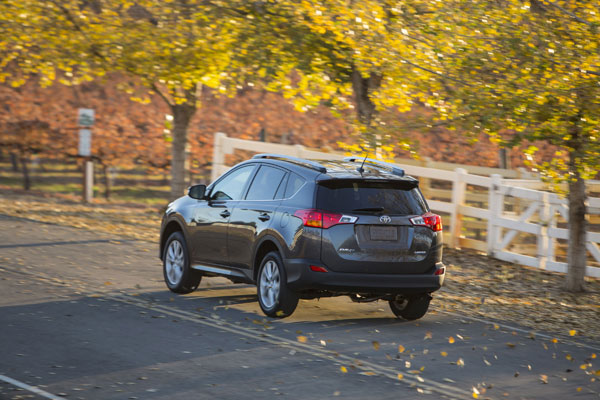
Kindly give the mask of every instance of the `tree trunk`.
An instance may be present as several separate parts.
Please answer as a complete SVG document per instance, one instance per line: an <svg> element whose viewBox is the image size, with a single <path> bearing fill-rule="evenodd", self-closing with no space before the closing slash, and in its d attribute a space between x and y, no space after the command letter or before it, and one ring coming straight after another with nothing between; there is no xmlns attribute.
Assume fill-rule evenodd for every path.
<svg viewBox="0 0 600 400"><path fill-rule="evenodd" d="M13 172L17 172L19 171L18 160L17 156L15 153L11 152L10 154L10 158Z"/></svg>
<svg viewBox="0 0 600 400"><path fill-rule="evenodd" d="M170 196L172 200L182 196L186 185L185 177L187 134L189 124L196 110L195 100L191 101L181 104L172 105L171 110L173 114L172 149L171 174L171 191Z"/></svg>
<svg viewBox="0 0 600 400"><path fill-rule="evenodd" d="M111 180L112 180L109 176L108 166L103 164L102 166L103 176L104 176L105 190L104 195L106 200L110 200L111 190Z"/></svg>
<svg viewBox="0 0 600 400"><path fill-rule="evenodd" d="M373 116L375 112L375 106L370 97L372 90L377 88L381 85L382 76L371 73L368 78L363 77L360 72L353 65L352 70L352 84L357 110L357 116L360 123L366 128L368 132L371 125Z"/></svg>
<svg viewBox="0 0 600 400"><path fill-rule="evenodd" d="M568 270L565 288L571 292L580 292L584 291L585 276L586 268L586 208L585 204L586 194L585 182L577 168L577 156L573 150L570 154L569 168L571 176L569 183L569 192L568 196L569 212L569 222L568 227L569 231L568 250L567 254Z"/></svg>
<svg viewBox="0 0 600 400"><path fill-rule="evenodd" d="M499 159L499 168L502 169L509 169L511 168L510 161L509 152L507 148L500 148L498 153Z"/></svg>
<svg viewBox="0 0 600 400"><path fill-rule="evenodd" d="M31 189L31 180L29 171L28 166L28 161L27 157L24 156L20 158L23 176L23 186L24 190L28 190L27 191Z"/></svg>

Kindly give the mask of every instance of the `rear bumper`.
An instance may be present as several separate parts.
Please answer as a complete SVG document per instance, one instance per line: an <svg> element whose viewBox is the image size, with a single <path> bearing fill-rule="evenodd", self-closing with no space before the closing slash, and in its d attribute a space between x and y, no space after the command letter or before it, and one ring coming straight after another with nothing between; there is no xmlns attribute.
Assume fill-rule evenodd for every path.
<svg viewBox="0 0 600 400"><path fill-rule="evenodd" d="M315 272L310 270L310 265L321 265L317 263L312 263L308 260L284 260L286 268L288 285L290 289L297 292L310 291L321 291L333 294L365 293L374 294L395 294L430 293L440 289L444 282L445 273L435 276L434 272L445 267L442 262L436 263L429 274L377 274L326 272Z"/></svg>

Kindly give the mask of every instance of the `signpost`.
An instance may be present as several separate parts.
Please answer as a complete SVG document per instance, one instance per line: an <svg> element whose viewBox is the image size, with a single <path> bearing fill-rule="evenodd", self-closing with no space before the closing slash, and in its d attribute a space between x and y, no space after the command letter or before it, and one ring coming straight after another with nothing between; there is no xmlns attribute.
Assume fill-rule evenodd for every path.
<svg viewBox="0 0 600 400"><path fill-rule="evenodd" d="M86 204L91 201L93 197L93 162L91 158L91 145L92 133L90 128L93 126L95 118L94 109L78 108L78 124L81 128L79 131L79 139L78 154L84 158L83 196L83 200Z"/></svg>

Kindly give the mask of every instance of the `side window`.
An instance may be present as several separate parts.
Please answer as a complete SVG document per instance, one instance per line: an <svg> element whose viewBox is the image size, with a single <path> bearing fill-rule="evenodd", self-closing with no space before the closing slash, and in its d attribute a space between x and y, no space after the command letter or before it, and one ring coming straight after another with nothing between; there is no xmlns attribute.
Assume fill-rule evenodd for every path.
<svg viewBox="0 0 600 400"><path fill-rule="evenodd" d="M211 200L237 200L241 198L243 189L246 187L246 183L254 170L254 165L248 165L238 169L229 174L221 180L212 188L210 196Z"/></svg>
<svg viewBox="0 0 600 400"><path fill-rule="evenodd" d="M246 200L272 200L274 197L286 172L280 169L264 165L263 164L255 177L246 196Z"/></svg>
<svg viewBox="0 0 600 400"><path fill-rule="evenodd" d="M305 179L298 175L294 173L290 173L285 193L285 198L289 198L296 194L297 191L304 185L305 181Z"/></svg>

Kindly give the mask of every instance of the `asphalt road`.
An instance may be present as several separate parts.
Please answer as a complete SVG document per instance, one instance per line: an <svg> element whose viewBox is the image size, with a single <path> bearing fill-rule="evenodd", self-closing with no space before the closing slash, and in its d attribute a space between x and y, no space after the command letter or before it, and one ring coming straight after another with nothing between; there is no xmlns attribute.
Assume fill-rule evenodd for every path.
<svg viewBox="0 0 600 400"><path fill-rule="evenodd" d="M273 321L263 316L256 301L255 287L232 284L222 278L205 278L197 292L182 297L167 291L154 244L127 240L87 231L0 216L0 399L246 399L269 398L314 399L378 399L447 398L576 399L600 398L600 384L594 372L600 369L600 344L561 337L537 331L533 337L528 330L498 321L479 320L436 310L434 297L431 312L418 322L403 322L394 318L386 302L356 304L345 298L301 301L293 317Z"/></svg>

